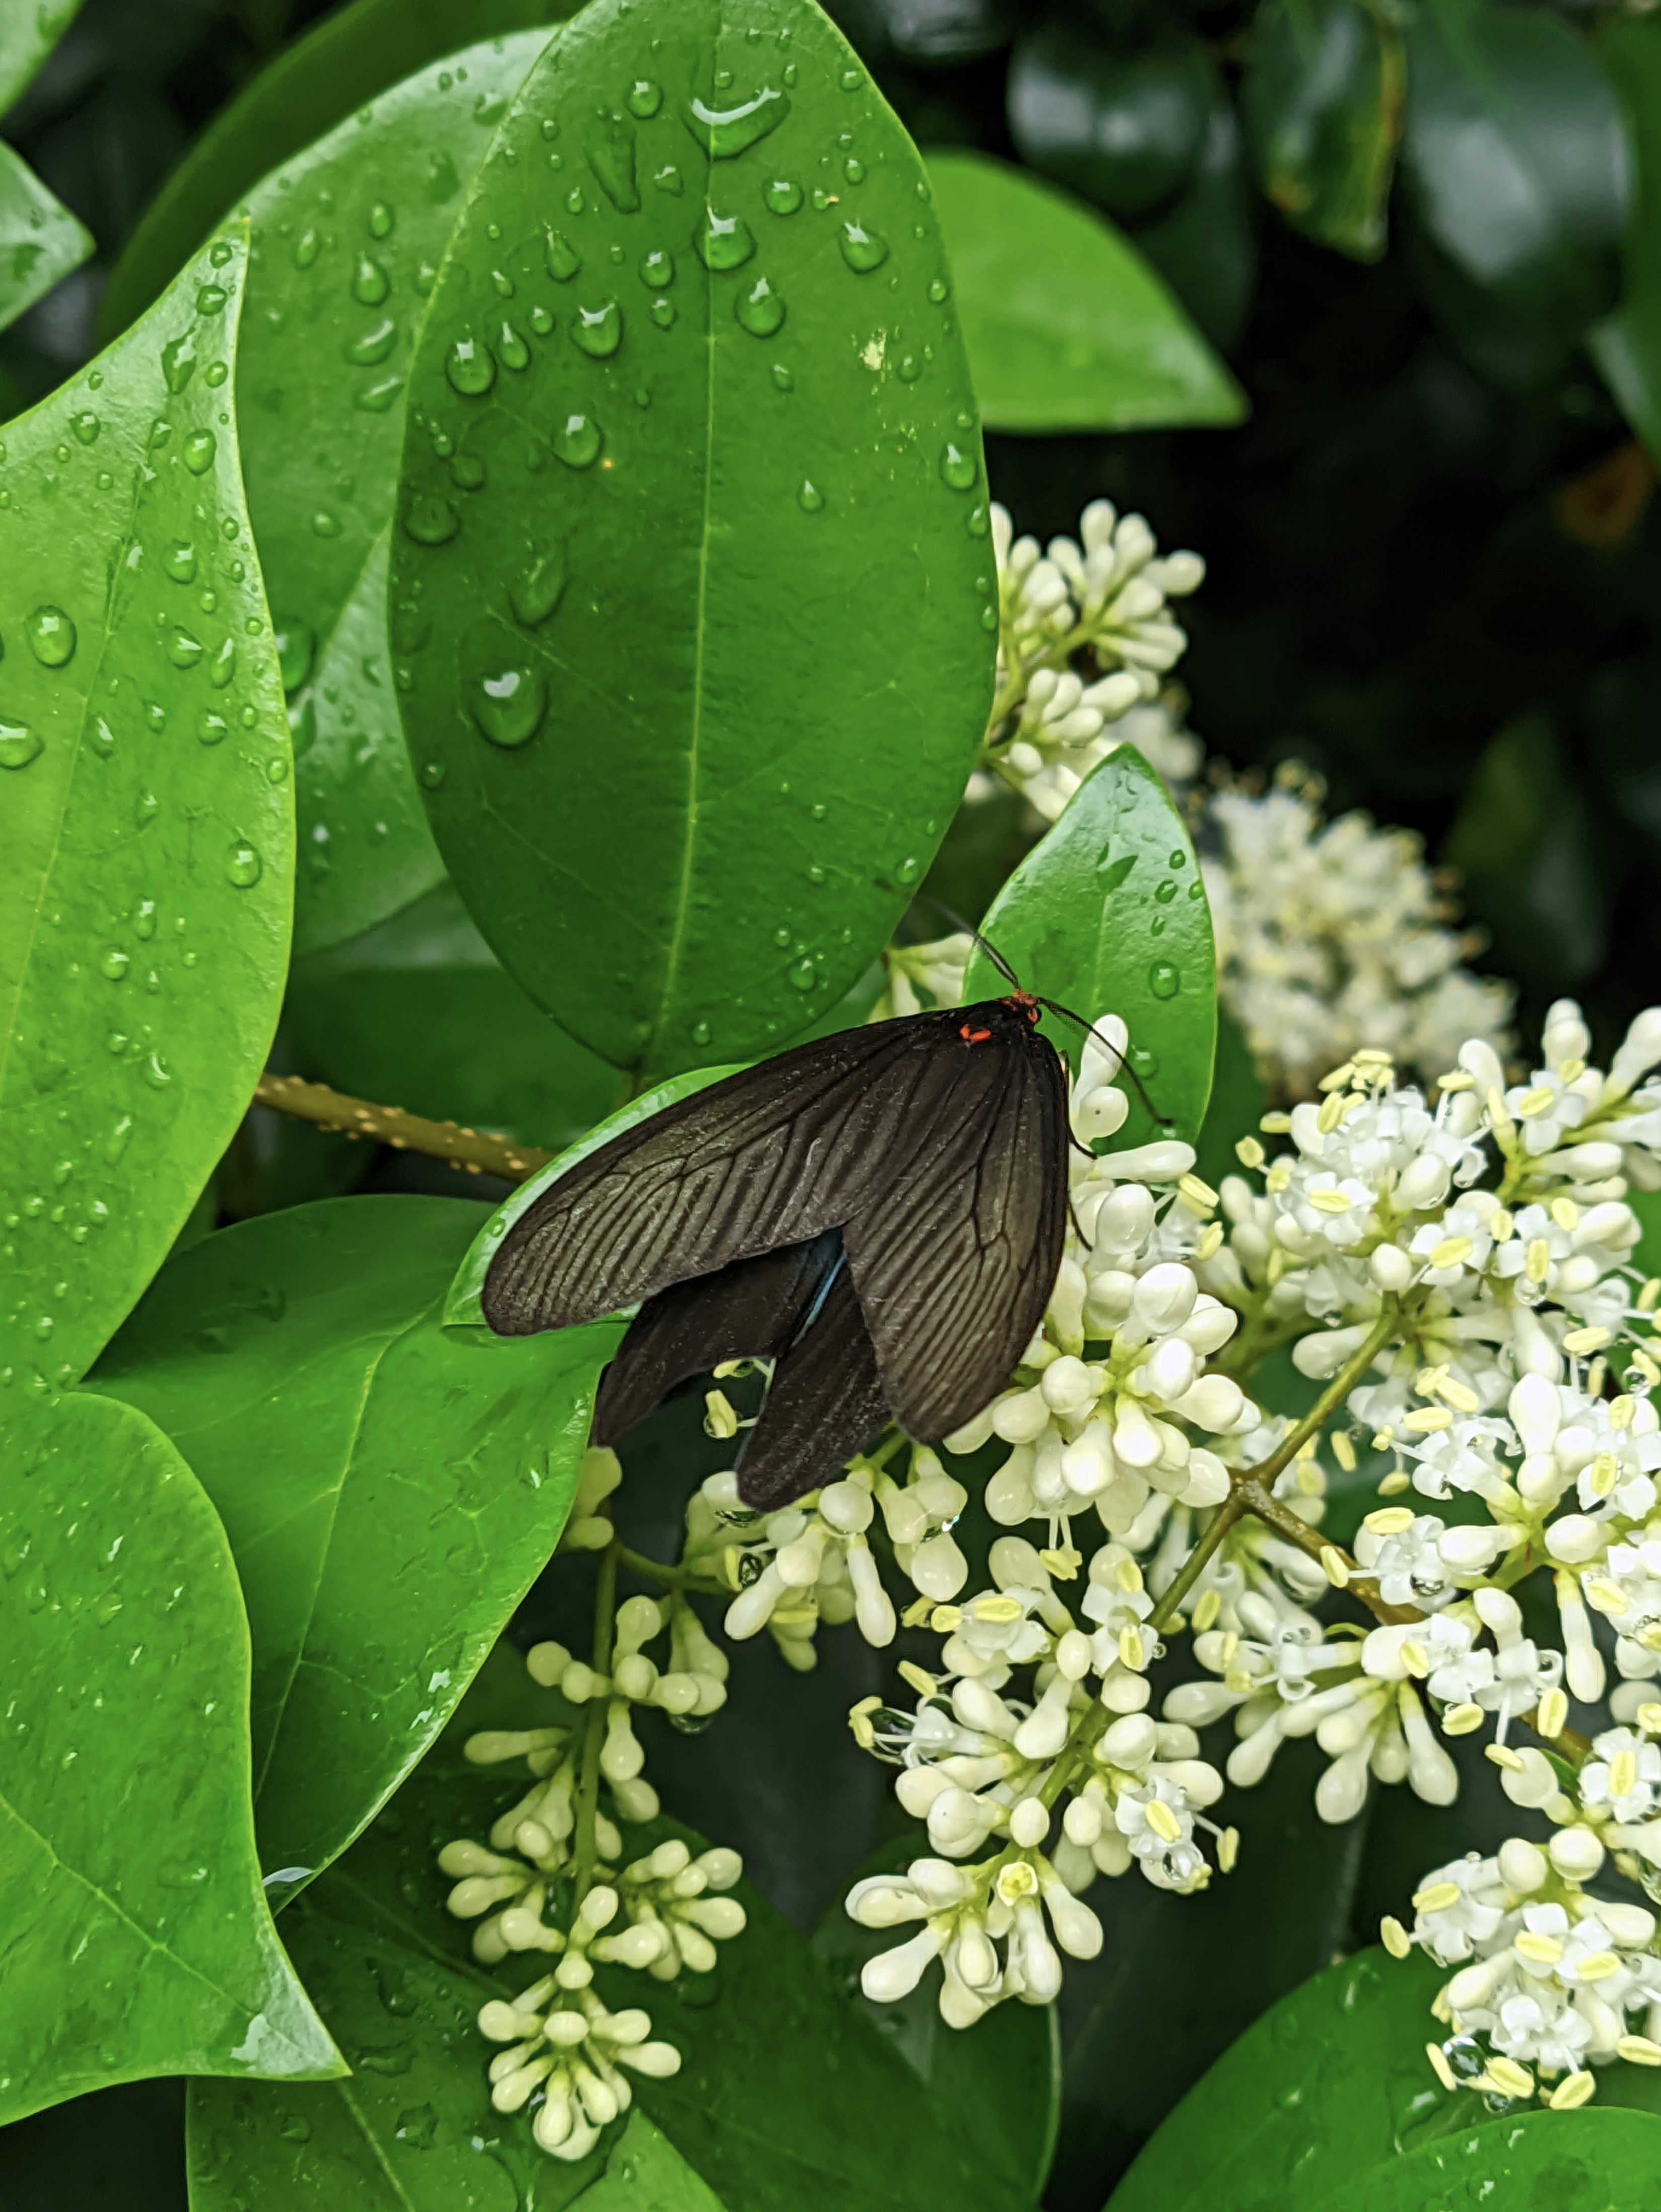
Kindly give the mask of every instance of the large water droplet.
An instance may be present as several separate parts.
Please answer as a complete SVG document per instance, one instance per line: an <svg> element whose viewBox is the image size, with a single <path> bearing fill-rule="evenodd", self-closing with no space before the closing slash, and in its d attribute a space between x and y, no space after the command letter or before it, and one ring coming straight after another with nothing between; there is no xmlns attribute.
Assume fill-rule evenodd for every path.
<svg viewBox="0 0 1661 2212"><path fill-rule="evenodd" d="M972 453L948 441L942 452L939 465L941 479L950 488L958 492L972 489L978 478L978 465Z"/></svg>
<svg viewBox="0 0 1661 2212"><path fill-rule="evenodd" d="M909 886L917 880L922 872L920 860L914 857L907 857L901 861L896 872L897 882L903 886Z"/></svg>
<svg viewBox="0 0 1661 2212"><path fill-rule="evenodd" d="M95 717L88 739L95 751L103 758L112 757L116 745L115 737L107 722L101 717Z"/></svg>
<svg viewBox="0 0 1661 2212"><path fill-rule="evenodd" d="M294 617L278 616L276 619L274 641L278 657L281 677L285 691L293 692L304 683L310 671L315 647L315 635L311 628Z"/></svg>
<svg viewBox="0 0 1661 2212"><path fill-rule="evenodd" d="M633 212L640 207L636 165L636 132L626 115L599 116L585 149L588 163L607 198L621 212Z"/></svg>
<svg viewBox="0 0 1661 2212"><path fill-rule="evenodd" d="M672 325L676 319L676 308L673 301L665 295L660 294L653 298L650 303L650 316L657 326L666 330Z"/></svg>
<svg viewBox="0 0 1661 2212"><path fill-rule="evenodd" d="M100 956L99 964L100 972L108 980L119 981L125 977L131 965L131 957L124 951L112 947Z"/></svg>
<svg viewBox="0 0 1661 2212"><path fill-rule="evenodd" d="M429 545L440 545L454 537L459 527L459 514L447 500L433 495L417 495L411 499L403 519L405 533L416 542Z"/></svg>
<svg viewBox="0 0 1661 2212"><path fill-rule="evenodd" d="M781 216L792 215L802 206L804 196L803 189L799 182L792 179L776 179L769 181L764 188L764 198L770 210Z"/></svg>
<svg viewBox="0 0 1661 2212"><path fill-rule="evenodd" d="M1168 904L1176 896L1178 886L1174 879L1167 878L1163 880L1156 886L1153 895L1155 902L1162 905Z"/></svg>
<svg viewBox="0 0 1661 2212"><path fill-rule="evenodd" d="M227 688L234 678L236 662L236 649L233 641L227 636L215 654L209 668L209 682L216 690Z"/></svg>
<svg viewBox="0 0 1661 2212"><path fill-rule="evenodd" d="M191 541L177 540L168 545L162 556L162 565L167 574L174 580L187 585L194 580L198 566L198 556Z"/></svg>
<svg viewBox="0 0 1661 2212"><path fill-rule="evenodd" d="M804 512L817 513L824 506L824 495L809 480L804 480L799 487L796 495L797 504Z"/></svg>
<svg viewBox="0 0 1661 2212"><path fill-rule="evenodd" d="M521 372L528 366L530 356L526 343L510 322L503 319L498 329L495 349L503 366L514 373Z"/></svg>
<svg viewBox="0 0 1661 2212"><path fill-rule="evenodd" d="M447 377L453 389L464 396L477 397L488 392L496 380L496 362L487 345L470 334L459 337L452 344L444 361Z"/></svg>
<svg viewBox="0 0 1661 2212"><path fill-rule="evenodd" d="M181 628L175 630L168 640L167 647L168 659L174 666L182 670L194 667L202 658L204 647L200 641L189 632Z"/></svg>
<svg viewBox="0 0 1661 2212"><path fill-rule="evenodd" d="M346 343L343 348L344 356L350 364L359 366L374 366L384 361L395 346L398 336L397 325L392 319L385 318L361 336Z"/></svg>
<svg viewBox="0 0 1661 2212"><path fill-rule="evenodd" d="M577 275L581 266L581 258L562 232L551 228L545 233L545 259L548 273L557 283L567 283Z"/></svg>
<svg viewBox="0 0 1661 2212"><path fill-rule="evenodd" d="M642 283L653 289L664 289L673 283L675 270L672 258L666 251L654 250L647 254L641 263L639 272Z"/></svg>
<svg viewBox="0 0 1661 2212"><path fill-rule="evenodd" d="M197 732L198 741L204 745L214 745L222 741L228 732L228 725L222 715L212 709L204 709L198 720Z"/></svg>
<svg viewBox="0 0 1661 2212"><path fill-rule="evenodd" d="M351 295L362 305L378 305L386 298L391 286L386 268L374 257L361 253L358 258L350 284Z"/></svg>
<svg viewBox="0 0 1661 2212"><path fill-rule="evenodd" d="M660 86L650 79L638 78L634 81L626 97L626 105L632 114L642 119L648 119L656 115L661 106L663 96Z"/></svg>
<svg viewBox="0 0 1661 2212"><path fill-rule="evenodd" d="M706 266L713 271L724 271L737 268L751 258L756 250L753 234L739 216L721 215L712 207L706 207L704 221L694 235L694 246Z"/></svg>
<svg viewBox="0 0 1661 2212"><path fill-rule="evenodd" d="M596 308L579 307L570 327L571 340L584 352L599 359L615 354L622 337L622 316L617 302L609 300Z"/></svg>
<svg viewBox="0 0 1661 2212"><path fill-rule="evenodd" d="M786 317L786 305L764 276L758 276L747 290L741 290L735 304L735 317L742 327L757 337L770 337L782 327Z"/></svg>
<svg viewBox="0 0 1661 2212"><path fill-rule="evenodd" d="M887 242L880 234L855 221L847 219L842 225L837 240L846 265L857 273L869 273L882 266L890 255Z"/></svg>
<svg viewBox="0 0 1661 2212"><path fill-rule="evenodd" d="M572 469L586 469L599 457L603 443L603 432L594 417L572 411L555 432L551 442L556 456Z"/></svg>
<svg viewBox="0 0 1661 2212"><path fill-rule="evenodd" d="M230 883L237 888L251 888L259 882L263 873L263 865L260 855L252 845L245 840L234 841L228 854L225 864L225 873Z"/></svg>
<svg viewBox="0 0 1661 2212"><path fill-rule="evenodd" d="M541 674L527 666L509 666L496 673L478 677L469 688L468 708L483 733L491 743L510 750L526 743L538 729L546 710L546 687Z"/></svg>
<svg viewBox="0 0 1661 2212"><path fill-rule="evenodd" d="M204 428L192 432L186 441L183 456L187 469L193 474L201 476L212 465L216 452L216 440L215 433L210 429Z"/></svg>
<svg viewBox="0 0 1661 2212"><path fill-rule="evenodd" d="M788 979L793 988L805 993L813 989L817 978L817 971L812 959L804 957L792 965L788 971Z"/></svg>
<svg viewBox="0 0 1661 2212"><path fill-rule="evenodd" d="M359 388L353 396L353 406L359 410L380 413L388 410L403 388L404 380L395 375L377 381L373 385Z"/></svg>
<svg viewBox="0 0 1661 2212"><path fill-rule="evenodd" d="M939 276L931 281L928 288L928 296L930 301L936 304L941 304L949 299L951 291L949 282L942 276Z"/></svg>
<svg viewBox="0 0 1661 2212"><path fill-rule="evenodd" d="M509 601L515 617L526 628L534 628L546 620L554 611L565 587L567 574L563 548L534 560L515 580L509 588Z"/></svg>
<svg viewBox="0 0 1661 2212"><path fill-rule="evenodd" d="M35 608L27 619L24 632L35 659L44 665L52 668L64 666L73 657L76 647L76 629L71 618L60 609L47 604Z"/></svg>
<svg viewBox="0 0 1661 2212"><path fill-rule="evenodd" d="M684 188L684 180L678 167L671 162L654 173L652 180L658 190L673 197L682 197Z"/></svg>
<svg viewBox="0 0 1661 2212"><path fill-rule="evenodd" d="M706 148L711 160L734 159L770 133L789 112L790 102L787 94L774 87L764 87L753 98L739 105L718 110L696 97L689 103L688 118L693 134Z"/></svg>
<svg viewBox="0 0 1661 2212"><path fill-rule="evenodd" d="M165 344L161 349L160 358L164 380L170 392L176 394L182 393L188 385L197 366L198 357L192 335L187 332Z"/></svg>
<svg viewBox="0 0 1661 2212"><path fill-rule="evenodd" d="M77 440L84 446L89 446L95 442L101 430L101 420L95 412L88 410L79 411L71 417L71 428Z"/></svg>
<svg viewBox="0 0 1661 2212"><path fill-rule="evenodd" d="M40 755L44 747L44 742L39 733L28 726L0 718L0 769L16 770L25 768Z"/></svg>
<svg viewBox="0 0 1661 2212"><path fill-rule="evenodd" d="M1150 966L1147 975L1148 988L1153 996L1163 1000L1174 997L1181 988L1180 970L1169 961L1157 961Z"/></svg>

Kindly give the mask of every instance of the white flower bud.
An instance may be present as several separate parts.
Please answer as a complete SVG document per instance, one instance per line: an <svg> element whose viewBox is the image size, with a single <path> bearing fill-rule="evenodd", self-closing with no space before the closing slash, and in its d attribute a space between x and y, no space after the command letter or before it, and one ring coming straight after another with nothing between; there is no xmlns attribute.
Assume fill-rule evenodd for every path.
<svg viewBox="0 0 1661 2212"><path fill-rule="evenodd" d="M1164 1446L1159 1430L1140 1407L1132 1401L1121 1398L1116 1407L1117 1417L1113 1433L1113 1448L1116 1459L1132 1469L1141 1470L1155 1467L1161 1456Z"/></svg>
<svg viewBox="0 0 1661 2212"><path fill-rule="evenodd" d="M1056 1942L1069 1955L1082 1960L1098 1956L1103 1946L1103 1927L1096 1914L1059 1881L1045 1883L1043 1893L1045 1905Z"/></svg>
<svg viewBox="0 0 1661 2212"><path fill-rule="evenodd" d="M1506 1796L1512 1802L1525 1808L1538 1809L1557 1795L1560 1787L1555 1771L1542 1753L1530 1746L1517 1753L1522 1763L1519 1767L1503 1767L1500 1771L1500 1784Z"/></svg>
<svg viewBox="0 0 1661 2212"><path fill-rule="evenodd" d="M1314 1332L1299 1339L1293 1346L1292 1357L1298 1371L1311 1379L1327 1380L1336 1375L1348 1360L1358 1351L1370 1332L1371 1323L1363 1323L1348 1328Z"/></svg>
<svg viewBox="0 0 1661 2212"><path fill-rule="evenodd" d="M1512 1891L1524 1895L1530 1894L1544 1885L1548 1871L1546 1857L1533 1843L1521 1838L1511 1838L1502 1844L1498 1854L1498 1864L1502 1879Z"/></svg>
<svg viewBox="0 0 1661 2212"><path fill-rule="evenodd" d="M1389 1293L1398 1293L1406 1289L1412 1279L1413 1264L1408 1255L1396 1245L1382 1244L1374 1249L1368 1261L1368 1269L1373 1282L1382 1290Z"/></svg>
<svg viewBox="0 0 1661 2212"><path fill-rule="evenodd" d="M870 1492L863 1485L845 1480L830 1485L821 1492L818 1510L823 1519L841 1534L862 1533L871 1524L874 1504Z"/></svg>
<svg viewBox="0 0 1661 2212"><path fill-rule="evenodd" d="M1613 1056L1608 1080L1608 1089L1614 1094L1626 1095L1647 1071L1661 1060L1661 1007L1651 1007L1640 1013L1633 1021L1624 1040Z"/></svg>
<svg viewBox="0 0 1661 2212"><path fill-rule="evenodd" d="M1197 1363L1192 1348L1177 1334L1159 1340L1137 1371L1135 1385L1141 1394L1171 1406L1195 1387ZM1226 1379L1220 1376L1210 1379L1226 1382ZM1238 1386L1227 1385L1238 1392Z"/></svg>
<svg viewBox="0 0 1661 2212"><path fill-rule="evenodd" d="M1117 1178L1144 1182L1172 1182L1194 1169L1196 1155L1192 1146L1177 1140L1163 1139L1107 1156L1103 1164Z"/></svg>
<svg viewBox="0 0 1661 2212"><path fill-rule="evenodd" d="M1027 1796L1016 1802L1010 1814L1009 1831L1012 1841L1023 1849L1035 1848L1043 1843L1049 1831L1050 1817L1048 1810L1037 1796Z"/></svg>
<svg viewBox="0 0 1661 2212"><path fill-rule="evenodd" d="M1559 1830L1549 1840L1547 1852L1558 1873L1567 1879L1583 1883L1594 1878L1601 1868L1605 1856L1603 1844L1591 1829L1576 1824Z"/></svg>
<svg viewBox="0 0 1661 2212"><path fill-rule="evenodd" d="M1445 1530L1437 1541L1438 1555L1452 1575L1472 1577L1484 1574L1509 1547L1513 1538L1512 1530L1493 1524L1466 1524ZM1499 1595L1492 1592L1478 1592L1478 1601L1484 1596Z"/></svg>
<svg viewBox="0 0 1661 2212"><path fill-rule="evenodd" d="M1448 1163L1436 1153L1423 1152L1411 1161L1398 1177L1396 1188L1396 1203L1402 1209L1415 1211L1430 1211L1444 1203L1450 1189L1451 1173Z"/></svg>
<svg viewBox="0 0 1661 2212"><path fill-rule="evenodd" d="M1551 1558L1573 1565L1582 1565L1596 1557L1602 1550L1610 1534L1609 1525L1577 1512L1563 1515L1548 1525L1545 1531L1545 1547Z"/></svg>
<svg viewBox="0 0 1661 2212"><path fill-rule="evenodd" d="M1129 1714L1110 1725L1101 1739L1100 1753L1110 1765L1136 1771L1153 1757L1158 1740L1157 1724L1143 1712Z"/></svg>
<svg viewBox="0 0 1661 2212"><path fill-rule="evenodd" d="M1228 1469L1218 1457L1203 1449L1196 1449L1190 1455L1185 1484L1178 1495L1180 1504L1193 1509L1211 1508L1225 1503L1232 1486Z"/></svg>
<svg viewBox="0 0 1661 2212"><path fill-rule="evenodd" d="M1232 1430L1242 1416L1246 1402L1243 1390L1232 1378L1220 1374L1210 1374L1200 1377L1173 1407L1178 1415L1212 1434L1226 1434Z"/></svg>
<svg viewBox="0 0 1661 2212"><path fill-rule="evenodd" d="M666 2080L679 2071L683 2056L675 2046L660 2041L648 2041L618 2049L615 2054L618 2062L650 2078Z"/></svg>
<svg viewBox="0 0 1661 2212"><path fill-rule="evenodd" d="M1067 1418L1077 1418L1093 1405L1101 1388L1102 1373L1073 1355L1063 1354L1046 1367L1037 1389L1047 1408Z"/></svg>
<svg viewBox="0 0 1661 2212"><path fill-rule="evenodd" d="M892 1641L897 1626L893 1607L881 1583L879 1571L863 1537L853 1539L846 1549L847 1565L855 1595L855 1618L862 1638L872 1646L881 1649Z"/></svg>
<svg viewBox="0 0 1661 2212"><path fill-rule="evenodd" d="M1061 1458L1062 1473L1068 1489L1076 1497L1095 1497L1106 1488L1117 1471L1111 1443L1111 1427L1104 1419L1092 1419L1075 1441L1065 1447Z"/></svg>
<svg viewBox="0 0 1661 2212"><path fill-rule="evenodd" d="M1198 1292L1198 1284L1190 1268L1178 1261L1158 1263L1139 1279L1132 1299L1132 1313L1136 1322L1151 1333L1176 1329L1191 1315Z"/></svg>
<svg viewBox="0 0 1661 2212"><path fill-rule="evenodd" d="M1048 1425L1050 1410L1040 1388L1008 1393L996 1402L992 1410L992 1430L1006 1441L1016 1444L1035 1441Z"/></svg>

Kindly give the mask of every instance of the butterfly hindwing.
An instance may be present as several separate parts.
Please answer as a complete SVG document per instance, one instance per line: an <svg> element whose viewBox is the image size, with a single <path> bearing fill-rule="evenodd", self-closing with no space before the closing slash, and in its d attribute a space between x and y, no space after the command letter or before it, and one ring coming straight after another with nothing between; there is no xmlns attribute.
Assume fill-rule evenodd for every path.
<svg viewBox="0 0 1661 2212"><path fill-rule="evenodd" d="M836 1268L825 1295L797 1339L778 1360L760 1416L745 1439L736 1464L739 1498L748 1507L771 1511L837 1479L842 1468L885 1425L889 1415L874 1352L846 1264Z"/></svg>

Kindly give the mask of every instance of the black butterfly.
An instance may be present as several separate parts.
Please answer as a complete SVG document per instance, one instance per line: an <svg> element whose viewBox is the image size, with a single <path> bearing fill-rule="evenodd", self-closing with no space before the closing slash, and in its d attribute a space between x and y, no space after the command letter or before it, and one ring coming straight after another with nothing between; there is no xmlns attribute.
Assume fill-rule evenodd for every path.
<svg viewBox="0 0 1661 2212"><path fill-rule="evenodd" d="M776 1362L764 1407L736 1462L740 1498L770 1510L823 1485L891 1417L918 1441L935 1443L967 1422L1003 1387L1041 1320L1060 1265L1066 1216L1067 1076L1063 1060L1037 1029L1041 1002L1021 992L968 1007L922 1012L810 1042L712 1085L611 1139L559 1177L514 1222L488 1268L481 1303L490 1328L510 1336L575 1325L644 1300L599 1388L593 1441L613 1443L677 1384L727 1359L764 1357Z"/></svg>

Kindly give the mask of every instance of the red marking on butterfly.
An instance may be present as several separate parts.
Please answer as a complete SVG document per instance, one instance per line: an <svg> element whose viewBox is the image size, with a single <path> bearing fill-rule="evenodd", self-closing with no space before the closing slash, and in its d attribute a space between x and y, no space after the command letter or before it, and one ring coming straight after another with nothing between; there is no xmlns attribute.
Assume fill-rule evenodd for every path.
<svg viewBox="0 0 1661 2212"><path fill-rule="evenodd" d="M958 1034L966 1042L971 1044L984 1042L989 1039L991 1033L988 1029L972 1029L968 1023L959 1025Z"/></svg>

